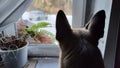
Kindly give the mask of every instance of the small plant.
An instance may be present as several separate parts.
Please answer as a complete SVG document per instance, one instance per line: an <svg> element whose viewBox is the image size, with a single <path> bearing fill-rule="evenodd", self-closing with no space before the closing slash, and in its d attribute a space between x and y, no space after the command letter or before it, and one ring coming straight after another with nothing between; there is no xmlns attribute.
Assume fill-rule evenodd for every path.
<svg viewBox="0 0 120 68"><path fill-rule="evenodd" d="M15 36L1 36L0 39L0 68L2 67L3 68L20 68L24 65L26 64L27 60L27 56L28 56L27 52L27 48L28 42L22 38L18 38Z"/></svg>
<svg viewBox="0 0 120 68"><path fill-rule="evenodd" d="M23 30L23 34L22 38L25 40L29 38L30 39L31 38L35 40L35 42L40 43L53 43L52 39L53 40L55 40L54 37L54 35L50 32L46 30L42 29L44 28L51 27L51 24L47 22L40 22L36 24L35 24L28 28L24 28Z"/></svg>
<svg viewBox="0 0 120 68"><path fill-rule="evenodd" d="M3 50L14 50L24 46L28 43L27 42L20 38L18 38L14 36L1 36L0 39L0 49Z"/></svg>

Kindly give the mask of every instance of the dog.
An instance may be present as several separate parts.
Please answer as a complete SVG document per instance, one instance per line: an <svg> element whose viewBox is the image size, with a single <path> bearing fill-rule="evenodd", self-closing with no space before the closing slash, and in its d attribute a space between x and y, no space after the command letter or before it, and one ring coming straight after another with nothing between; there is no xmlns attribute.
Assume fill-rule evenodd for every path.
<svg viewBox="0 0 120 68"><path fill-rule="evenodd" d="M85 27L78 29L71 29L71 28L66 17L65 13L61 10L59 10L57 14L56 23L56 38L59 43L60 49L61 49L60 58L60 68L105 68L102 56L100 51L98 47L98 43L99 39L103 37L104 35L105 19L106 15L105 17L105 11L103 10L98 11L90 20L85 26Z"/></svg>

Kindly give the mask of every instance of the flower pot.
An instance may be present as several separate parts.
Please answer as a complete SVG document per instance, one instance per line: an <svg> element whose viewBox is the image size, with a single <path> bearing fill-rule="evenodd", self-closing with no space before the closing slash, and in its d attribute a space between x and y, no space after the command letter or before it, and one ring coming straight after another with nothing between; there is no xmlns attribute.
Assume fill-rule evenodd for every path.
<svg viewBox="0 0 120 68"><path fill-rule="evenodd" d="M28 51L27 53L28 49L27 51L28 44L28 42L26 45L22 47L15 50L0 50L0 54L1 56L0 57L2 61L0 62L2 62L4 67L7 68L22 68L26 63L28 59Z"/></svg>

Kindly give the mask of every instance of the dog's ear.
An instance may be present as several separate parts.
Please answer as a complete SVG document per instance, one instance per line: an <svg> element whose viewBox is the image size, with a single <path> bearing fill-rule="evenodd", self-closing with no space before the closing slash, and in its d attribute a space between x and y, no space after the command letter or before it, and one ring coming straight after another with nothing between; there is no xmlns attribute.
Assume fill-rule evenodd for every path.
<svg viewBox="0 0 120 68"><path fill-rule="evenodd" d="M105 19L105 12L106 11L102 10L98 12L93 16L93 18L88 22L89 24L85 27L88 28L89 32L90 32L90 34L98 39L102 37L103 37L104 33Z"/></svg>
<svg viewBox="0 0 120 68"><path fill-rule="evenodd" d="M66 39L68 36L69 38L72 33L72 31L67 19L63 11L61 10L59 10L57 15L56 22L56 39L59 41Z"/></svg>
<svg viewBox="0 0 120 68"><path fill-rule="evenodd" d="M88 27L90 23L88 23L85 25L85 29L88 29Z"/></svg>

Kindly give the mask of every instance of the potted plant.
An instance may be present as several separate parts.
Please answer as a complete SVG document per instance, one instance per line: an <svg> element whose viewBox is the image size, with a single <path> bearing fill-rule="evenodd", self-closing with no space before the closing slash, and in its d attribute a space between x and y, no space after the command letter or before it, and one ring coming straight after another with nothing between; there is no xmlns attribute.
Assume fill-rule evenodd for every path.
<svg viewBox="0 0 120 68"><path fill-rule="evenodd" d="M54 34L49 31L45 30L46 28L50 28L53 26L48 22L39 22L36 24L30 25L32 26L27 26L28 23L25 21L20 21L17 23L19 36L20 37L24 36L25 40L26 38L28 42L29 40L30 45L28 47L28 55L31 56L42 56L40 55L44 56L48 56L46 55L52 56L53 55L57 56L58 54L59 49L57 45L56 47L56 42Z"/></svg>
<svg viewBox="0 0 120 68"><path fill-rule="evenodd" d="M24 36L24 39L26 39L32 44L50 44L54 43L55 39L54 35L50 32L46 30L44 30L44 28L51 27L51 24L48 22L39 22L36 24L34 24L28 28L25 27L28 25L21 26L21 30L18 30L19 36L20 37ZM18 27L18 29L19 29L19 28Z"/></svg>
<svg viewBox="0 0 120 68"><path fill-rule="evenodd" d="M28 53L27 52L27 48L28 42L26 42L26 40L22 38L18 38L14 36L1 36L0 39L0 68L2 67L9 68L21 68L25 65L27 61L27 57Z"/></svg>

